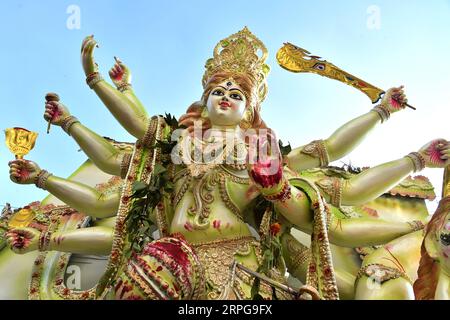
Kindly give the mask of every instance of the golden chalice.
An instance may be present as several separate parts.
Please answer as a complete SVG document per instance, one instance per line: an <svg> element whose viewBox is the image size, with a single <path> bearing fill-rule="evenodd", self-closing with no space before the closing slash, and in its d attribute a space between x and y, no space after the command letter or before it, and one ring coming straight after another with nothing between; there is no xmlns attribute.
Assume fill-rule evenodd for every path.
<svg viewBox="0 0 450 320"><path fill-rule="evenodd" d="M38 133L30 131L23 128L15 127L13 128L9 128L5 130L6 144L9 150L14 154L16 159L21 159L33 149L38 135Z"/></svg>

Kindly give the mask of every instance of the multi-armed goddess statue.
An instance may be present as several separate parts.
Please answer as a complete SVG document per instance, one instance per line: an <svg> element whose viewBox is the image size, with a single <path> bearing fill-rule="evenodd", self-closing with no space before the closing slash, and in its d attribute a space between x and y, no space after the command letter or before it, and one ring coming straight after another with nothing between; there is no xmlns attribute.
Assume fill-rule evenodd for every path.
<svg viewBox="0 0 450 320"><path fill-rule="evenodd" d="M350 248L379 246L417 233L422 240L424 225L432 234L423 250L430 249L429 259L441 262L432 270L441 282L435 286L438 298L449 298L448 278L450 274L448 200L440 210L446 212L428 228L426 215L409 220L376 218L369 207L354 213L396 186L411 174L427 167L444 168L449 164L450 143L443 139L431 141L417 151L387 163L355 173L327 166L354 149L371 129L408 105L402 87L389 89L375 108L340 127L328 139L318 140L294 149L276 141L274 132L261 117L261 107L267 93L267 48L245 27L216 45L212 59L207 60L203 80L203 95L177 120L170 115L150 117L132 89L130 69L118 59L109 74L115 88L104 80L98 71L93 52L98 43L91 35L82 44L81 57L88 84L123 127L138 140L134 144L122 145L100 136L86 127L54 96L48 95L44 117L49 123L61 127L80 147L98 168L114 177L100 188L56 176L29 160L19 159L10 162L10 178L18 184L33 184L46 190L66 204L61 206L33 205L24 209L36 211L31 223L19 227L9 224L6 236L9 245L18 255L39 250L29 286L29 298L102 299L246 299L267 298L290 299L336 299L357 296L370 296L371 287L361 285L363 276L374 282L379 270L383 273L378 294L391 281L397 281L386 293L386 297L413 298L411 277L406 271L378 263L367 264L348 282L339 269L354 269L344 256L333 257L332 248ZM71 253L109 256L106 268L94 287L83 292L68 289L63 275ZM300 287L292 286L287 274L302 281ZM299 234L310 234L310 243L302 238ZM322 72L327 64L318 64L315 68Z"/></svg>

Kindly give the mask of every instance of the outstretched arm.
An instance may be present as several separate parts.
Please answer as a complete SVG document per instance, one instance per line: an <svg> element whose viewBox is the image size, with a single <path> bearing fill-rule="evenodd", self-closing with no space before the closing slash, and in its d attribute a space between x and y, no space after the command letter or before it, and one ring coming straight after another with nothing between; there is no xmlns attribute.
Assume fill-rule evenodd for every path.
<svg viewBox="0 0 450 320"><path fill-rule="evenodd" d="M31 228L19 228L8 231L6 235L9 246L15 252L21 254L37 250L44 251L58 251L82 254L102 255L106 255L110 253L112 247L113 233L113 229L106 227L92 227L69 231L65 231L43 234L36 230Z"/></svg>
<svg viewBox="0 0 450 320"><path fill-rule="evenodd" d="M13 182L21 184L30 184L35 183L37 186L46 190L68 205L77 210L93 217L103 218L115 216L119 205L119 192L117 192L105 195L90 187L80 183L54 176L45 171L40 169L36 163L26 160L16 160L9 163L10 169L10 177Z"/></svg>
<svg viewBox="0 0 450 320"><path fill-rule="evenodd" d="M121 167L126 152L118 150L108 141L80 123L77 118L73 117L66 106L59 102L56 101L46 102L45 109L44 118L47 122L50 120L52 124L59 126L67 133L72 136L79 146L98 168L107 173L119 176L121 175Z"/></svg>
<svg viewBox="0 0 450 320"><path fill-rule="evenodd" d="M124 64L116 59L116 64L110 72L110 76L118 88L114 88L105 81L103 79L99 73L93 55L95 47L97 47L97 43L93 36L88 36L83 42L81 52L81 58L84 71L87 77L88 84L95 92L112 114L127 131L138 139L142 138L145 134L148 124L148 116L142 105L132 91L131 86L131 74Z"/></svg>
<svg viewBox="0 0 450 320"><path fill-rule="evenodd" d="M342 202L350 202L354 205L370 201L401 181L405 176L426 166L442 168L450 163L450 143L445 140L441 139L432 141L423 147L419 152L411 154L406 157L368 170L350 180L342 192ZM269 167L276 166L277 160L274 165L269 162L265 163L257 163L251 168L250 175L266 199L273 202L276 210L300 230L311 234L313 217L310 197L301 189L297 188L283 176L281 167L277 170L270 170ZM336 245L352 247L382 244L423 227L420 222L387 222L377 219L340 219L332 217L330 223L330 241ZM328 200L330 195L325 195Z"/></svg>
<svg viewBox="0 0 450 320"><path fill-rule="evenodd" d="M311 168L315 168L325 166L330 162L337 160L348 154L358 146L372 129L378 124L386 120L389 115L402 109L407 102L407 100L403 92L403 87L389 89L380 105L369 112L348 122L335 131L328 139L315 141L305 146L300 147L293 150L285 157L285 161L290 168L296 171L300 171Z"/></svg>

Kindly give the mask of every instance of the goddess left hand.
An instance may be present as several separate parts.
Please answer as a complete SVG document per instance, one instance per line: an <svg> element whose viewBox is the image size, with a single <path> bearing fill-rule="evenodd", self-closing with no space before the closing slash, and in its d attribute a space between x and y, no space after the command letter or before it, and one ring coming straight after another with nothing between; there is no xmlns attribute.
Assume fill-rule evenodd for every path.
<svg viewBox="0 0 450 320"><path fill-rule="evenodd" d="M404 89L403 91L404 86L399 86L401 87L395 87L388 90L384 96L382 100L381 104L386 107L391 114L399 111L405 108L408 101L405 94L404 93Z"/></svg>

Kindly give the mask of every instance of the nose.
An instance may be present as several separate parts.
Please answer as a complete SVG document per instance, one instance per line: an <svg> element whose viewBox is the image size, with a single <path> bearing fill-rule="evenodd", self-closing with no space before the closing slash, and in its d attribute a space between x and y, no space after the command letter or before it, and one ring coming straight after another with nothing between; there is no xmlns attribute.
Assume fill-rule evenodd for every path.
<svg viewBox="0 0 450 320"><path fill-rule="evenodd" d="M228 99L226 95L225 94L222 98L223 101L228 101Z"/></svg>

